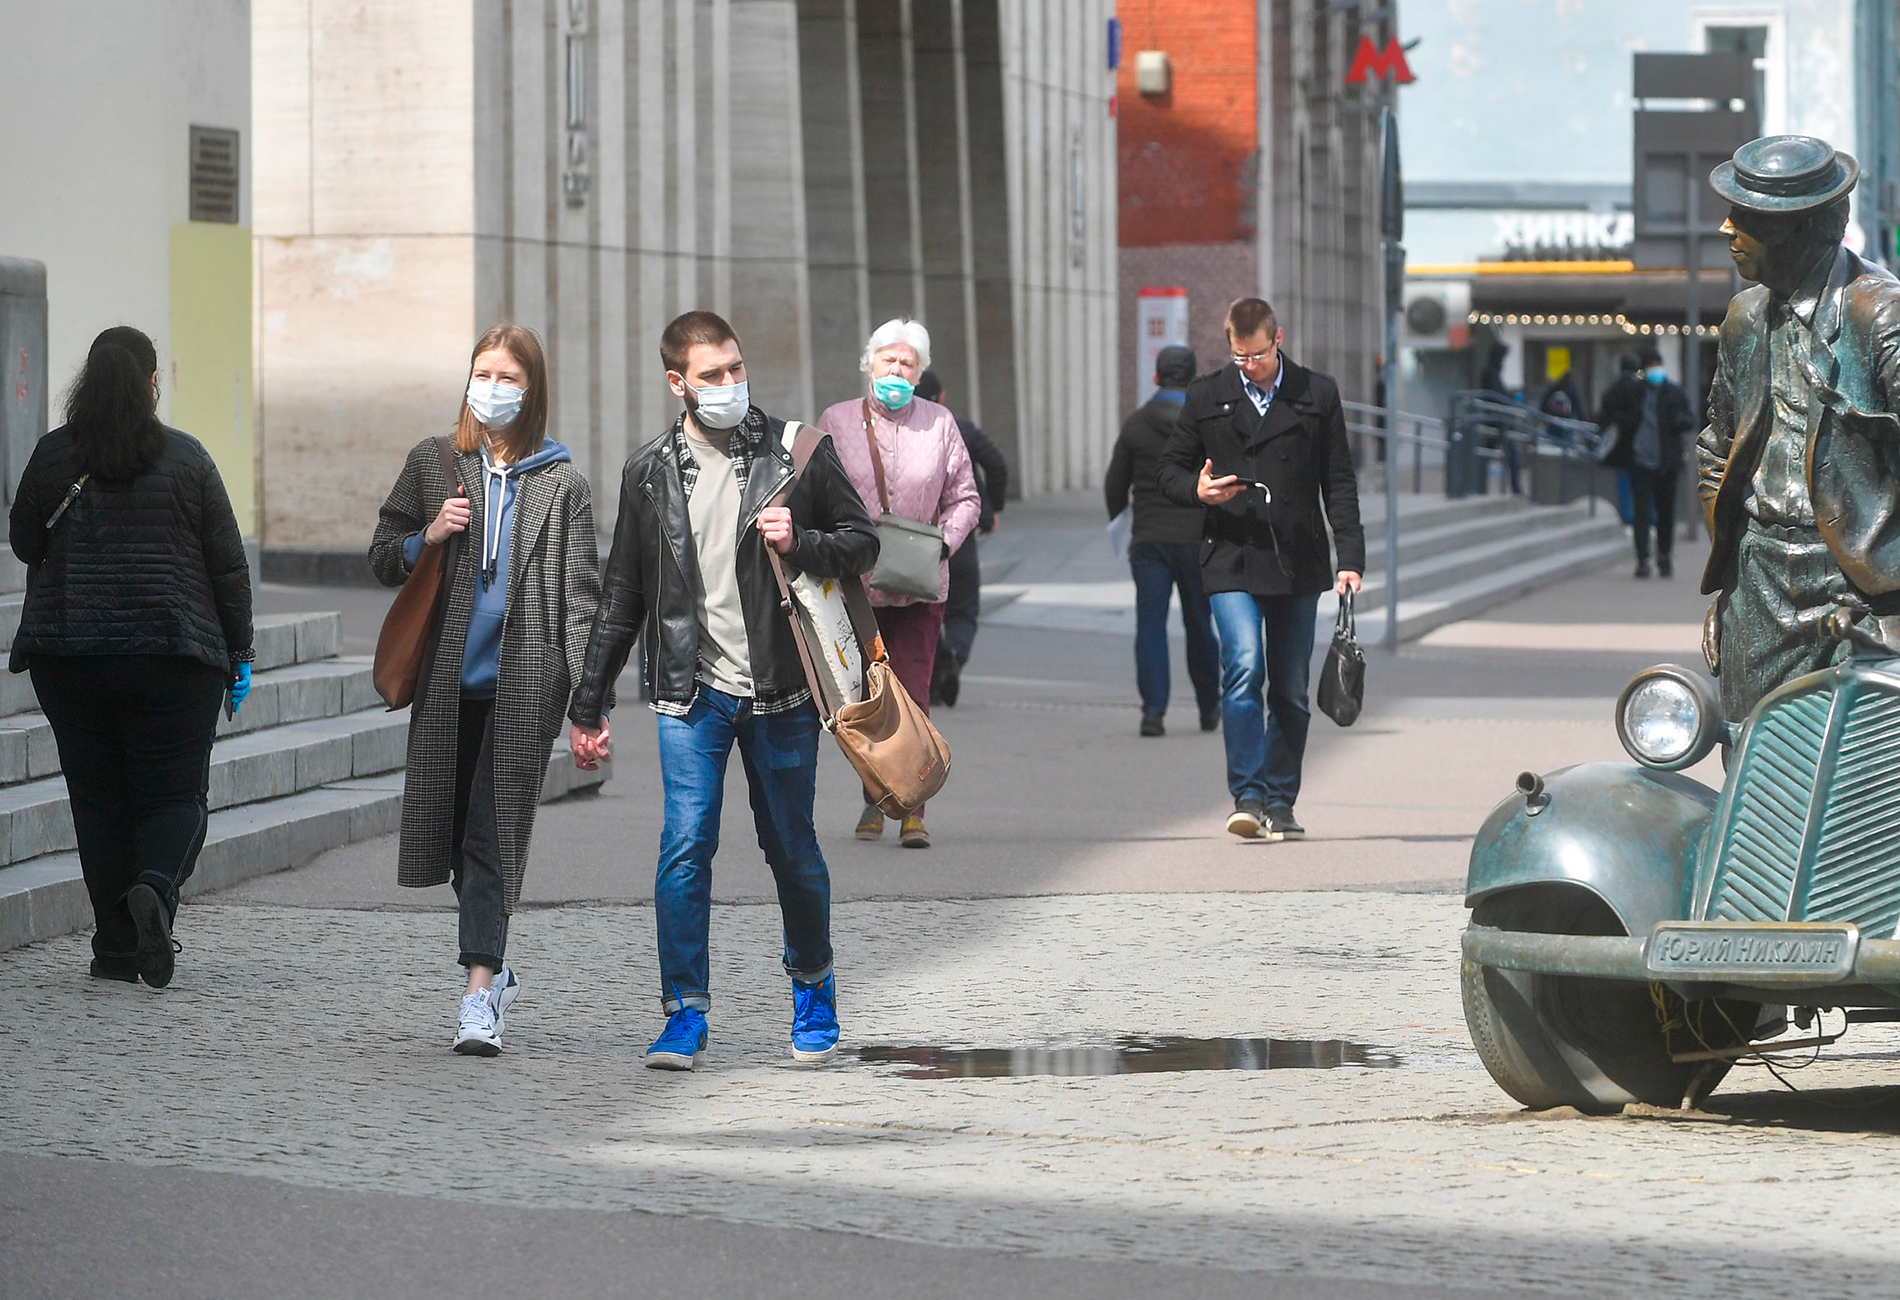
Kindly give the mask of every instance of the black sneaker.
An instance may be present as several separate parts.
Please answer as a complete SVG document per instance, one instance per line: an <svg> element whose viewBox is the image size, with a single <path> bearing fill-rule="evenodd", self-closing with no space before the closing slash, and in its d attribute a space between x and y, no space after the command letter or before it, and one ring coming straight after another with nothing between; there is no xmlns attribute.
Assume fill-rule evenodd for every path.
<svg viewBox="0 0 1900 1300"><path fill-rule="evenodd" d="M1673 567L1672 556L1664 554L1658 556L1656 561L1658 576L1665 579L1673 578Z"/></svg>
<svg viewBox="0 0 1900 1300"><path fill-rule="evenodd" d="M1157 713L1143 712L1138 734L1143 737L1159 737L1165 735L1165 728L1162 715Z"/></svg>
<svg viewBox="0 0 1900 1300"><path fill-rule="evenodd" d="M1262 801L1249 797L1237 801L1235 810L1227 820L1226 828L1229 833L1243 839L1260 838L1268 815Z"/></svg>
<svg viewBox="0 0 1900 1300"><path fill-rule="evenodd" d="M1218 730L1221 724L1221 713L1219 707L1215 706L1214 708L1201 710L1199 718L1201 732L1212 732Z"/></svg>
<svg viewBox="0 0 1900 1300"><path fill-rule="evenodd" d="M93 955L90 964L89 972L92 977L136 984L139 979L138 969L131 954Z"/></svg>
<svg viewBox="0 0 1900 1300"><path fill-rule="evenodd" d="M1633 576L1639 579L1648 579L1651 575L1651 567L1648 559L1638 559Z"/></svg>
<svg viewBox="0 0 1900 1300"><path fill-rule="evenodd" d="M141 883L134 886L126 895L126 904L136 928L138 937L135 963L139 974L150 987L163 988L170 983L174 973L174 954L176 950L170 929L171 919L162 900L150 885Z"/></svg>
<svg viewBox="0 0 1900 1300"><path fill-rule="evenodd" d="M1286 806L1273 806L1266 810L1261 836L1271 841L1279 841L1303 839L1305 829L1294 820L1291 808Z"/></svg>

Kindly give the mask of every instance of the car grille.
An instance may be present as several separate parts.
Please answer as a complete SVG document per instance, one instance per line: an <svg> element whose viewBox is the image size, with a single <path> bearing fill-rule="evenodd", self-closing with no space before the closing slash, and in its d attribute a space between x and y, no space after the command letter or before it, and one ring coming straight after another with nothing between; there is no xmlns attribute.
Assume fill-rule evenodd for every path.
<svg viewBox="0 0 1900 1300"><path fill-rule="evenodd" d="M1848 671L1832 673L1812 690L1778 699L1763 709L1749 729L1715 836L1714 873L1701 914L1710 919L1852 921L1874 937L1892 936L1900 919L1900 699L1889 686Z"/></svg>

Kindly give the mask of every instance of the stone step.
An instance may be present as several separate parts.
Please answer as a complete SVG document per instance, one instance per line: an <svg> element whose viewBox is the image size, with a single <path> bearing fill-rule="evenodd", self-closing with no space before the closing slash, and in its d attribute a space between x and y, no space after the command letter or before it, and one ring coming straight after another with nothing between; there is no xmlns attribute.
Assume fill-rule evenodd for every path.
<svg viewBox="0 0 1900 1300"><path fill-rule="evenodd" d="M382 707L373 689L370 660L358 657L323 660L256 672L250 695L234 718L219 716L216 731L221 740L287 724L336 717ZM40 712L31 711L0 718L0 787L23 781L57 775L60 769L56 745L49 724Z"/></svg>
<svg viewBox="0 0 1900 1300"><path fill-rule="evenodd" d="M299 866L328 849L398 830L402 799L402 773L394 773L339 781L287 796L212 812L198 868L184 890L187 897L265 874ZM0 950L90 927L92 916L76 852L50 853L0 868ZM584 772L574 766L564 738L557 743L547 766L542 792L543 802L601 785L606 771Z"/></svg>
<svg viewBox="0 0 1900 1300"><path fill-rule="evenodd" d="M1405 568L1447 553L1524 536L1534 532L1591 519L1587 501L1568 506L1534 506L1461 515L1445 521L1434 520L1424 526L1415 525L1402 528L1399 537L1400 564L1402 573ZM1368 573L1384 569L1385 551L1382 534L1376 541L1369 537L1367 548ZM1616 521L1613 508L1599 505L1596 519Z"/></svg>
<svg viewBox="0 0 1900 1300"><path fill-rule="evenodd" d="M1406 562L1402 549L1398 580L1402 601L1479 578L1496 569L1552 556L1607 540L1622 540L1624 531L1615 514L1603 510L1592 520L1578 507L1541 509L1533 516L1536 524L1486 541L1442 551L1415 562ZM1367 574L1367 590L1379 589L1377 600L1383 601L1383 569L1375 568Z"/></svg>
<svg viewBox="0 0 1900 1300"><path fill-rule="evenodd" d="M1415 596L1403 594L1409 589L1402 569L1398 612L1400 641L1412 641L1439 627L1471 617L1523 595L1629 558L1631 546L1612 515L1609 530L1599 529L1571 546L1524 557L1512 552L1489 567ZM1368 582L1357 603L1358 636L1363 645L1377 645L1383 638L1385 621L1383 588L1375 581ZM1317 639L1330 640L1334 607L1331 598L1323 598Z"/></svg>
<svg viewBox="0 0 1900 1300"><path fill-rule="evenodd" d="M408 714L377 710L288 724L227 739L214 746L210 764L208 799L213 810L281 797L346 780L376 775L400 768L405 760ZM64 777L55 775L0 788L0 866L75 847L74 832Z"/></svg>
<svg viewBox="0 0 1900 1300"><path fill-rule="evenodd" d="M1506 494L1484 496L1474 495L1453 499L1434 493L1421 494L1401 493L1399 524L1401 539L1414 532L1475 520L1518 516L1534 508L1525 498ZM1385 507L1383 493L1361 491L1360 513L1369 548L1382 542L1385 534Z"/></svg>

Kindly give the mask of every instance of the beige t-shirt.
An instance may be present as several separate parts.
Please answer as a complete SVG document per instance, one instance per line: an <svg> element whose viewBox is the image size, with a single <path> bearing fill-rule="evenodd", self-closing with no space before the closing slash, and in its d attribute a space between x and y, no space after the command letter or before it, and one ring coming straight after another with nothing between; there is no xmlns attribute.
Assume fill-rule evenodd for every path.
<svg viewBox="0 0 1900 1300"><path fill-rule="evenodd" d="M730 435L713 444L694 436L689 429L685 441L699 468L688 503L688 515L704 593L698 628L698 681L727 694L750 699L754 693L748 638L736 569L740 493L730 453Z"/></svg>

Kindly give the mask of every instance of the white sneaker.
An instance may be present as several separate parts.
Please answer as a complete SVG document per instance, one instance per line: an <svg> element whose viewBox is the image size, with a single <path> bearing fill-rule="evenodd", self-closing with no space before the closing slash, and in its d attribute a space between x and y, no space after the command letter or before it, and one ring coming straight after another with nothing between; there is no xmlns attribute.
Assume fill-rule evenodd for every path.
<svg viewBox="0 0 1900 1300"><path fill-rule="evenodd" d="M498 1038L504 1032L504 1019L506 1011L520 995L521 983L510 967L504 963L491 982L491 999L494 1009L495 1033Z"/></svg>
<svg viewBox="0 0 1900 1300"><path fill-rule="evenodd" d="M459 1054L491 1057L499 1054L501 1047L501 1025L489 990L484 989L465 995L461 1001L457 1034L452 1049Z"/></svg>

